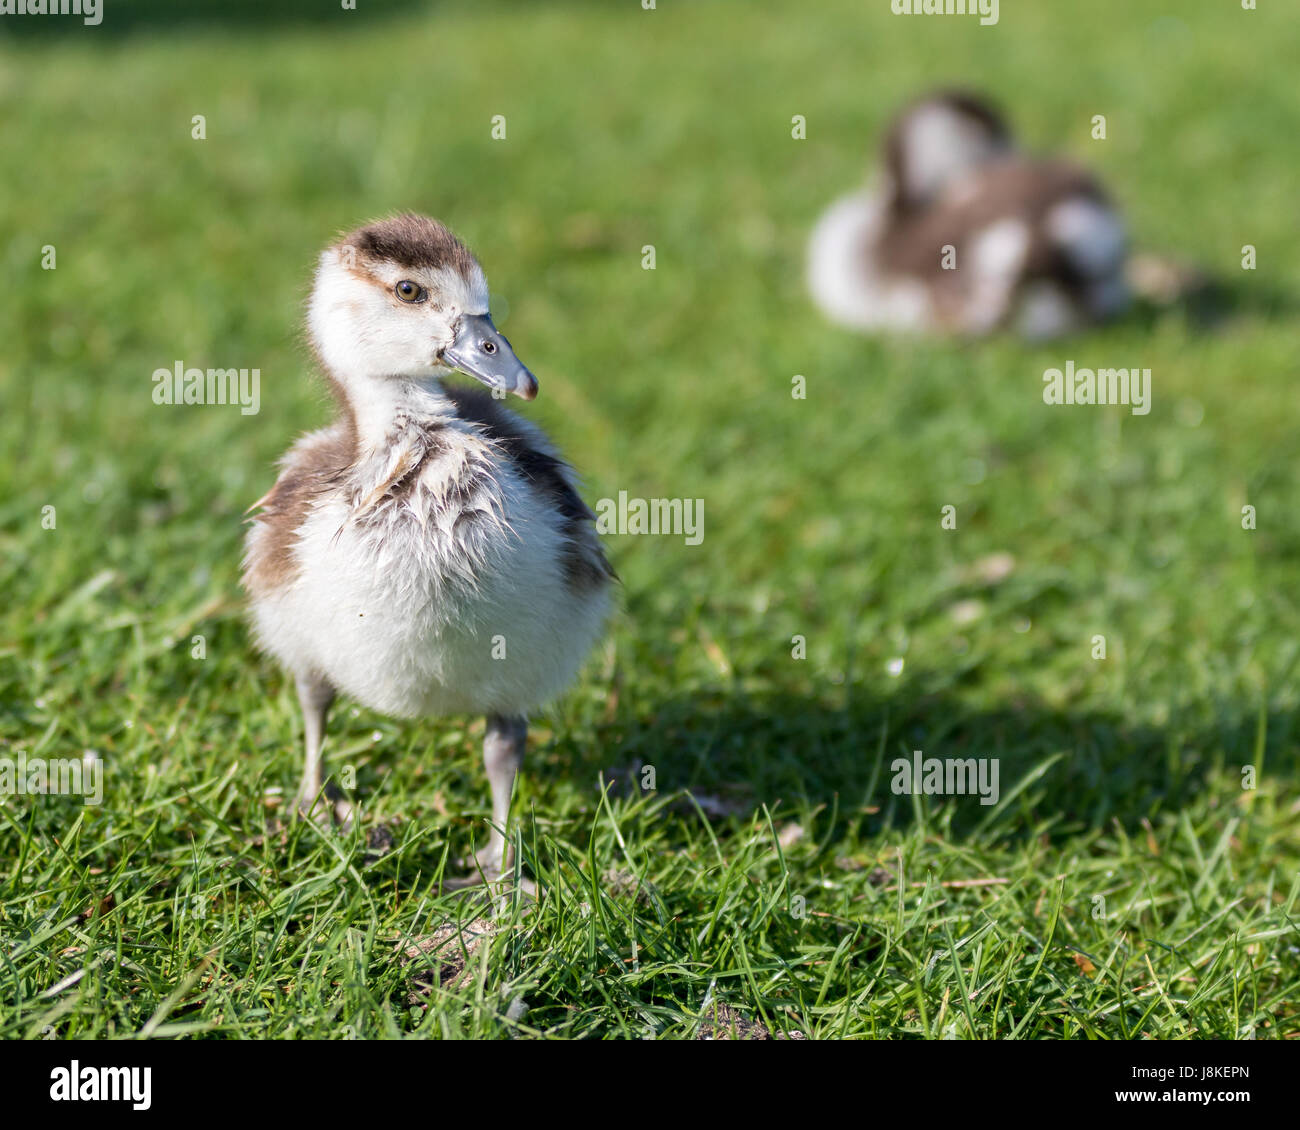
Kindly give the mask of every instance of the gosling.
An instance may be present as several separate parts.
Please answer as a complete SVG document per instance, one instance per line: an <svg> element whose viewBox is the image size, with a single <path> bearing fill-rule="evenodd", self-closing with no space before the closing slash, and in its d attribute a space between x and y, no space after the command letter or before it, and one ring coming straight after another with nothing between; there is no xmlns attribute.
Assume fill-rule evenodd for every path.
<svg viewBox="0 0 1300 1130"><path fill-rule="evenodd" d="M319 259L307 316L308 336L338 408L332 425L304 436L283 457L278 481L258 503L247 537L243 577L258 645L293 676L304 718L305 765L296 805L304 815L323 812L321 752L328 710L338 692L378 712L404 718L473 713L487 715L483 754L491 795L491 823L486 845L475 857L481 879L498 879L509 866L506 831L513 785L525 751L528 715L564 692L604 628L615 577L594 530L594 516L578 495L575 476L540 429L501 404L508 394L532 401L539 384L492 322L485 273L469 250L441 223L423 216L405 214L366 225L327 247ZM443 384L454 369L481 382L485 390Z"/></svg>
<svg viewBox="0 0 1300 1130"><path fill-rule="evenodd" d="M1120 212L1093 175L1065 161L1032 157L1018 150L1003 117L981 98L960 92L942 92L923 97L899 113L883 140L881 183L835 202L817 223L809 244L808 283L814 301L831 321L858 330L981 336L1004 328L1033 341L1051 338L1111 318L1126 308L1130 297L1125 278L1128 235Z"/></svg>

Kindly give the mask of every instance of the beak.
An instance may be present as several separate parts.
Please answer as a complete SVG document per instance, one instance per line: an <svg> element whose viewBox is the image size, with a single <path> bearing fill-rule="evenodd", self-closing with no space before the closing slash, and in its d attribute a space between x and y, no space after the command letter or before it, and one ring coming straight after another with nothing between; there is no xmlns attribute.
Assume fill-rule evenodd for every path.
<svg viewBox="0 0 1300 1130"><path fill-rule="evenodd" d="M538 390L538 382L532 373L519 361L509 342L496 328L488 314L478 315L462 315L457 324L455 340L441 354L445 363L466 374L474 377L491 389L515 394L526 400L534 400Z"/></svg>

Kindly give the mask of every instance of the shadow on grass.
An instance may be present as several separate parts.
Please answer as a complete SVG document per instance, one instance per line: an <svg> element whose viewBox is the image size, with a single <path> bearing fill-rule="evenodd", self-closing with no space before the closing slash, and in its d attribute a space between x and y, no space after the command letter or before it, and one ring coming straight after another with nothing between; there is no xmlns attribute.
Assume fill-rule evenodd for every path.
<svg viewBox="0 0 1300 1130"><path fill-rule="evenodd" d="M1177 810L1202 795L1216 776L1240 780L1243 767L1254 764L1263 725L1265 778L1282 776L1293 791L1300 775L1291 715L1227 715L1206 728L1177 717L1168 727L1136 726L1108 714L1070 712L1027 700L983 711L947 696L919 694L889 702L842 706L789 696L689 698L665 701L652 713L603 726L595 756L565 767L532 765L535 772L568 772L595 781L601 772L625 793L634 790L640 767L653 765L658 790L688 789L738 813L764 805L788 815L800 801L838 812L839 819L862 821L867 832L912 823L919 813L913 797L893 792L894 762L919 750L928 759L998 759L998 798L986 806L977 795L921 797L922 809L937 820L940 807L952 806L943 821L957 835L987 831L1008 839L1067 836L1119 822L1129 832L1164 811Z"/></svg>
<svg viewBox="0 0 1300 1130"><path fill-rule="evenodd" d="M1160 321L1172 314L1181 318L1194 333L1215 333L1235 320L1250 318L1268 322L1293 322L1300 308L1295 296L1289 291L1266 282L1228 282L1222 279L1206 279L1202 284L1167 302L1158 302L1146 297L1138 297L1121 323L1135 326L1151 333Z"/></svg>

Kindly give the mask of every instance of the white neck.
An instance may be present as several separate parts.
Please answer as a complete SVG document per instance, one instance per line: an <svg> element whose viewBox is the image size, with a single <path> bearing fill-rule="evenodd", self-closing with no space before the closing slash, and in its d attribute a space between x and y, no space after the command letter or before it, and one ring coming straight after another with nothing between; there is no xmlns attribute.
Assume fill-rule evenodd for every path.
<svg viewBox="0 0 1300 1130"><path fill-rule="evenodd" d="M359 455L363 459L380 452L394 440L395 435L412 424L445 422L456 415L455 406L444 390L439 378L399 378L395 377L354 382L338 381L351 410L356 427Z"/></svg>

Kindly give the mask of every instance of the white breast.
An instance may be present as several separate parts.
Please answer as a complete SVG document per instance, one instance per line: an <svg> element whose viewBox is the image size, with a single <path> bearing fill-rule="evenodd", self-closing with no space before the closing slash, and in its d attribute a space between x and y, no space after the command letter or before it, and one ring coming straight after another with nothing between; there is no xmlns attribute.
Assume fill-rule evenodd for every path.
<svg viewBox="0 0 1300 1130"><path fill-rule="evenodd" d="M610 603L607 586L575 593L565 575L562 518L494 451L491 477L479 477L449 505L446 461L463 460L466 451L457 447L422 466L418 482L368 516L358 517L346 498L332 495L316 505L300 528L297 577L291 584L254 604L260 641L292 670L323 673L335 687L373 709L400 716L490 712L527 714L557 696L571 681L600 631Z"/></svg>

